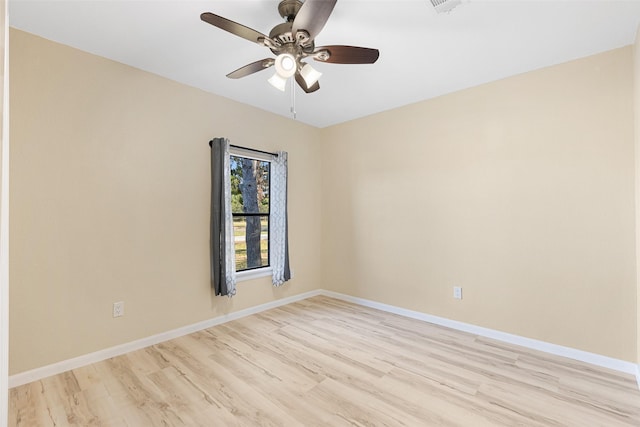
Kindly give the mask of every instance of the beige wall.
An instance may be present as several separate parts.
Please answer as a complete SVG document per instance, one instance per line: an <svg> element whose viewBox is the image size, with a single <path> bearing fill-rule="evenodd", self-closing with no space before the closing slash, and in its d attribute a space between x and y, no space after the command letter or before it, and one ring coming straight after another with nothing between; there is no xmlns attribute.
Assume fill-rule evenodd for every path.
<svg viewBox="0 0 640 427"><path fill-rule="evenodd" d="M321 182L319 130L155 76L139 70L51 42L17 30L11 30L11 135L11 316L10 369L13 374L183 326L229 312L319 288L321 224L319 198ZM214 136L226 136L237 144L268 150L286 149L290 160L290 249L295 278L281 289L272 288L269 277L240 283L236 298L212 297L209 280L210 150L207 143ZM113 301L125 301L125 317L113 319L111 309Z"/></svg>
<svg viewBox="0 0 640 427"><path fill-rule="evenodd" d="M325 129L322 135L325 168L323 194L324 213L324 286L348 294L629 361L636 360L636 311L632 49L628 47L521 75ZM452 299L452 286L463 286L463 301Z"/></svg>
<svg viewBox="0 0 640 427"><path fill-rule="evenodd" d="M12 29L11 274L11 373L17 373L293 294L323 288L626 360L636 360L637 323L635 266L632 48L628 47L496 82L326 129L319 130ZM290 152L290 203L291 255L296 278L282 289L272 289L267 278L240 283L234 299L211 297L208 263L209 138L226 135L236 143L269 150L284 149ZM126 316L112 319L111 303L125 300ZM464 287L464 300L455 302L451 295L454 284Z"/></svg>

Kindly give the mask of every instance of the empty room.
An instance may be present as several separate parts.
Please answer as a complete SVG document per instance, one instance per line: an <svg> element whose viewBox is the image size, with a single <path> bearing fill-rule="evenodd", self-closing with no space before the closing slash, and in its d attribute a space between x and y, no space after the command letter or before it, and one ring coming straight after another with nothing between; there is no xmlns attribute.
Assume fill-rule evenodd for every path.
<svg viewBox="0 0 640 427"><path fill-rule="evenodd" d="M67 426L548 426L640 426L640 180L640 0L210 0L2 0L0 200L0 427Z"/></svg>

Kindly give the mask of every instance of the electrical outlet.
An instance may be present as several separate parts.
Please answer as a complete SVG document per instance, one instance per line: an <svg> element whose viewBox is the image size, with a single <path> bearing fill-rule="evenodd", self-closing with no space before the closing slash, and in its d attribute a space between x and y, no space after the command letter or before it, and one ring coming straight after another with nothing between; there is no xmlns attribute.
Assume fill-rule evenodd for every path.
<svg viewBox="0 0 640 427"><path fill-rule="evenodd" d="M453 291L453 297L456 299L462 299L462 287L456 286L454 286Z"/></svg>
<svg viewBox="0 0 640 427"><path fill-rule="evenodd" d="M113 317L119 317L124 315L124 302L122 301L118 302L113 303Z"/></svg>

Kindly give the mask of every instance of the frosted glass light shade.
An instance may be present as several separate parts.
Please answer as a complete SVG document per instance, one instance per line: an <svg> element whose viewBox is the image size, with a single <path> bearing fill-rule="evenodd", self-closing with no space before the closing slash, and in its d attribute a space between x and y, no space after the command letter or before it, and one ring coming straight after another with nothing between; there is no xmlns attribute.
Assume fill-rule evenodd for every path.
<svg viewBox="0 0 640 427"><path fill-rule="evenodd" d="M285 90L287 79L282 77L276 72L272 77L268 79L268 82L273 86L281 91L285 92Z"/></svg>
<svg viewBox="0 0 640 427"><path fill-rule="evenodd" d="M285 53L277 56L275 62L275 68L277 74L285 79L294 75L296 71L296 61L292 54Z"/></svg>
<svg viewBox="0 0 640 427"><path fill-rule="evenodd" d="M309 64L305 64L301 69L300 74L303 78L307 86L307 88L311 88L319 79L321 77L322 73L316 70Z"/></svg>

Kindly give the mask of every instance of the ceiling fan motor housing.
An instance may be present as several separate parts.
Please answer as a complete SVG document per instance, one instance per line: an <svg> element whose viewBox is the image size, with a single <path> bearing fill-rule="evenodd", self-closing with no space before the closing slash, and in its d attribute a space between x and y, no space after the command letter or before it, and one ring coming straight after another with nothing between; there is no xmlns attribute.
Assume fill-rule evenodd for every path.
<svg viewBox="0 0 640 427"><path fill-rule="evenodd" d="M277 25L272 29L269 35L269 38L282 44L290 43L294 43L295 41L291 31L292 29L292 22L286 22Z"/></svg>
<svg viewBox="0 0 640 427"><path fill-rule="evenodd" d="M313 52L315 45L313 41L309 39L308 33L304 31L299 31L295 36L292 32L293 21L288 21L277 25L270 31L269 38L280 45L276 47L269 46L272 52L277 55L284 52L290 53L297 56Z"/></svg>
<svg viewBox="0 0 640 427"><path fill-rule="evenodd" d="M298 0L282 0L278 6L278 10L279 14L289 22L292 22L300 9L302 5L302 2Z"/></svg>

